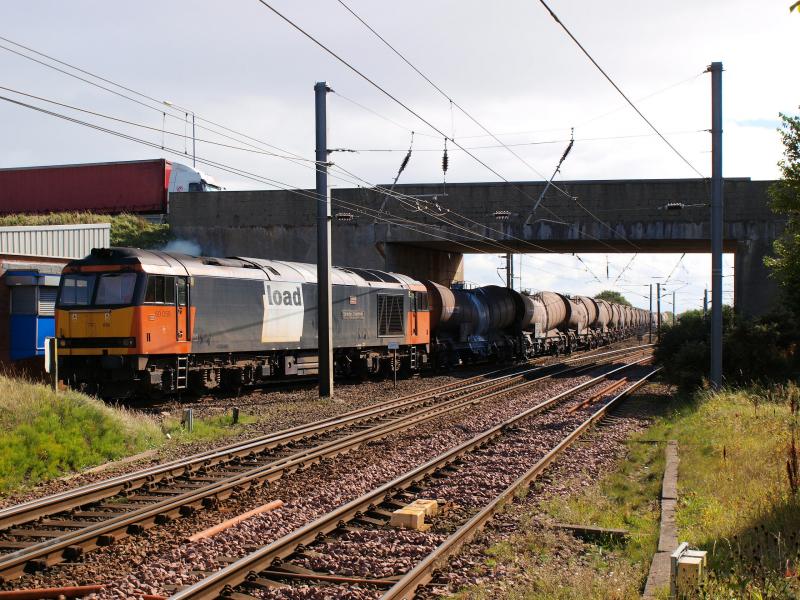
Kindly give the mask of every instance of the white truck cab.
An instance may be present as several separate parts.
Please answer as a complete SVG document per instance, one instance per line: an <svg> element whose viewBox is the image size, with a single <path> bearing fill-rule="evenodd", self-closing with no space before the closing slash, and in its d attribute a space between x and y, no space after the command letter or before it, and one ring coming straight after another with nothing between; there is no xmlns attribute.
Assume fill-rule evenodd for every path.
<svg viewBox="0 0 800 600"><path fill-rule="evenodd" d="M208 191L219 191L224 189L216 183L212 177L201 172L189 166L178 163L172 162L168 189L168 193L183 192Z"/></svg>

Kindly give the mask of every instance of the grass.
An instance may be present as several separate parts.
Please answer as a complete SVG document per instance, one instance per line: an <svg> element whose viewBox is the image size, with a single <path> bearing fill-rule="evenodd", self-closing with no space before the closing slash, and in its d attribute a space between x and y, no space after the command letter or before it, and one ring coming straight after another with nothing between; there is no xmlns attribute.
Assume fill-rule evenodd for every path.
<svg viewBox="0 0 800 600"><path fill-rule="evenodd" d="M555 598L639 598L657 541L659 516L658 500L663 472L664 445L641 442L679 440L679 503L676 515L680 540L708 552L709 578L695 597L713 600L726 598L769 599L800 598L800 508L797 439L792 461L792 431L798 426L799 389L791 386L729 390L719 393L701 392L689 399L674 399L668 414L660 418L647 430L628 441L626 455L614 471L565 499L555 498L519 509L519 531L486 550L485 570L507 569L515 574L499 584L473 586L457 594L459 598L479 599L497 597L531 600ZM581 543L561 533L531 524L535 514L543 512L558 521L627 529L632 535L627 543ZM562 552L572 545L573 552ZM794 473L792 485L788 473Z"/></svg>
<svg viewBox="0 0 800 600"><path fill-rule="evenodd" d="M139 216L131 214L105 215L86 212L69 212L38 215L17 214L0 217L0 226L24 226L111 223L111 245L144 248L156 248L164 246L170 240L170 230L168 224L151 223Z"/></svg>
<svg viewBox="0 0 800 600"><path fill-rule="evenodd" d="M797 387L790 385L770 389L758 388L725 391L718 394L703 392L678 410L672 419L657 426L655 434L679 440L680 453L678 525L680 539L708 552L710 576L702 596L708 598L796 598L800 596L798 578L784 578L786 571L796 572L800 563L800 498L790 487L787 471L792 432L797 425L796 408L800 393Z"/></svg>
<svg viewBox="0 0 800 600"><path fill-rule="evenodd" d="M213 441L228 436L241 430L244 426L257 422L257 417L240 413L238 423L234 426L231 414L226 413L201 419L195 418L193 424L193 430L190 434L179 419L174 417L166 418L162 424L162 429L176 443L182 443L200 441Z"/></svg>
<svg viewBox="0 0 800 600"><path fill-rule="evenodd" d="M0 375L0 494L5 494L34 485L39 482L168 444L178 445L201 441L215 441L240 432L244 426L256 422L256 417L240 413L238 425L233 425L230 413L195 419L193 431L189 433L177 418L167 418L160 424L154 419L139 412L106 404L100 400L74 391L61 391L57 394L48 386Z"/></svg>
<svg viewBox="0 0 800 600"><path fill-rule="evenodd" d="M59 476L65 473L139 452L163 443L164 435L155 421L138 413L111 407L94 398L72 391L55 394L48 386L0 376L0 492L6 492L16 487Z"/></svg>

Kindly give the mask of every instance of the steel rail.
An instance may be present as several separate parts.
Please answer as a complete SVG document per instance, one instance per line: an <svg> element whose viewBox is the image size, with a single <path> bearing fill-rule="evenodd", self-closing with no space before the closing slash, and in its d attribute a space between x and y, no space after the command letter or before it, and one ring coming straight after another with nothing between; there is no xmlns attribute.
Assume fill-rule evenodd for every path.
<svg viewBox="0 0 800 600"><path fill-rule="evenodd" d="M405 575L392 587L383 594L382 600L411 600L415 595L418 588L432 580L437 569L443 566L448 559L459 551L462 546L472 540L475 536L497 512L501 508L513 499L516 492L521 488L527 486L541 475L547 467L592 425L606 416L606 414L626 397L646 383L655 374L663 367L657 367L621 392L594 413L543 457L532 467L451 535L439 546Z"/></svg>
<svg viewBox="0 0 800 600"><path fill-rule="evenodd" d="M499 369L489 373L473 377L461 382L455 382L347 412L336 416L278 431L164 463L16 505L0 510L0 531L49 515L100 501L118 494L154 484L163 480L188 475L200 469L229 462L235 459L352 426L360 421L376 419L446 392L455 392L466 387L487 383L486 378L505 369ZM528 373L539 369L544 370L577 361L637 351L650 346L641 345L589 356L583 356L553 365L538 366L522 373Z"/></svg>
<svg viewBox="0 0 800 600"><path fill-rule="evenodd" d="M390 498L392 494L411 487L432 474L454 463L467 454L485 446L500 437L517 422L546 410L566 398L596 383L607 376L645 362L649 357L614 369L603 375L573 387L550 398L489 429L405 474L348 503L216 572L171 596L171 600L210 600L218 597L224 591L227 595L236 586L244 582L250 574L268 569L274 563L289 557L300 547L310 544L320 537L331 533L377 504ZM584 424L581 431L589 425Z"/></svg>
<svg viewBox="0 0 800 600"><path fill-rule="evenodd" d="M255 485L268 483L298 470L304 469L320 461L352 450L367 442L377 440L442 415L491 398L519 390L558 374L585 368L585 366L568 368L519 383L504 376L502 381L493 381L489 389L480 388L433 406L422 406L417 414L403 414L395 419L323 444L222 479L195 490L185 492L122 514L97 523L36 544L15 552L0 555L0 579L8 580L21 576L26 570L43 568L66 559L74 559L85 551L109 544L131 533L136 533L161 522L165 522L203 506L228 498L236 490L245 490ZM650 358L646 357L634 363L616 368L579 385L551 400L559 400L588 387L616 372Z"/></svg>

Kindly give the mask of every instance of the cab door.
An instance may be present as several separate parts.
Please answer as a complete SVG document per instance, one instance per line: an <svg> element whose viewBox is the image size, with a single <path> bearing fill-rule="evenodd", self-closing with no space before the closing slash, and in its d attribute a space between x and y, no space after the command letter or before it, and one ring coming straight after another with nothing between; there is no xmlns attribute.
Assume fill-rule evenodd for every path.
<svg viewBox="0 0 800 600"><path fill-rule="evenodd" d="M416 338L418 334L418 311L417 294L410 290L409 295L411 308L410 313L410 322L409 324L412 337Z"/></svg>
<svg viewBox="0 0 800 600"><path fill-rule="evenodd" d="M176 340L179 342L189 342L189 329L190 325L189 318L189 286L188 277L175 277L175 283L176 287L175 292L176 316Z"/></svg>

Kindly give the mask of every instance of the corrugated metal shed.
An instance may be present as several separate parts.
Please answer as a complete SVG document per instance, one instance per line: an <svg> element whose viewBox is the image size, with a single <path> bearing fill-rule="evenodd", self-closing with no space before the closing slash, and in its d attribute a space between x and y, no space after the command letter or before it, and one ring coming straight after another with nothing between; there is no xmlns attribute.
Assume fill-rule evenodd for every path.
<svg viewBox="0 0 800 600"><path fill-rule="evenodd" d="M110 224L89 224L0 227L0 255L8 255L73 259L82 258L88 255L92 248L105 248L110 246Z"/></svg>

